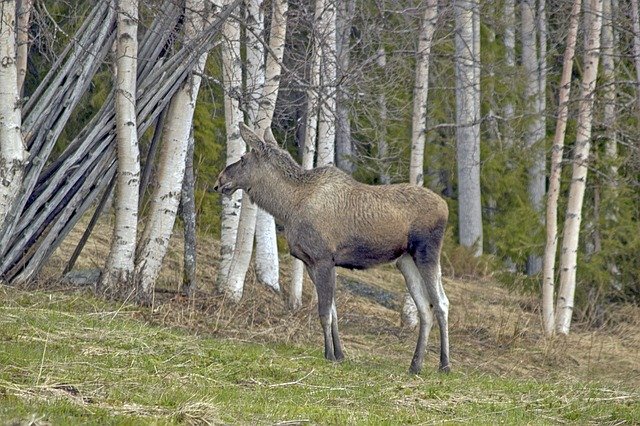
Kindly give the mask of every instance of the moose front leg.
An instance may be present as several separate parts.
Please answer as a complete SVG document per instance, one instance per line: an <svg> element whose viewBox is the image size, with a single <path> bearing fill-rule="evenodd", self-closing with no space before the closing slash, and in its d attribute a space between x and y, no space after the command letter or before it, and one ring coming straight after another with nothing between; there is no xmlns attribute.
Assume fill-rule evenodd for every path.
<svg viewBox="0 0 640 426"><path fill-rule="evenodd" d="M325 358L331 361L341 361L344 357L342 346L339 336L337 314L334 303L335 285L335 268L333 264L328 262L319 263L309 268L310 275L315 285L318 297L318 311L324 337L324 354Z"/></svg>

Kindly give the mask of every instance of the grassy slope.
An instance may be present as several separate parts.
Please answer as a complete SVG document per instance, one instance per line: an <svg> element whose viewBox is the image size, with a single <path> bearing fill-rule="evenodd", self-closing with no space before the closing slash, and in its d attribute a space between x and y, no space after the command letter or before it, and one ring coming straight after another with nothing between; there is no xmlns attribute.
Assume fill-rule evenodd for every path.
<svg viewBox="0 0 640 426"><path fill-rule="evenodd" d="M161 293L153 311L96 299L86 290L19 290L0 286L0 424L15 421L58 424L153 423L271 423L291 421L318 423L439 423L443 421L482 423L582 423L612 424L640 422L640 366L637 355L640 350L640 317L638 308L624 307L603 330L591 331L577 327L569 338L548 342L540 336L534 300L509 293L489 283L447 281L447 289L452 303L451 320L453 374L437 374L437 333L433 333L424 373L417 377L406 374L415 341L413 333L398 327L398 313L346 290L343 284L337 296L348 361L335 365L324 362L311 292L305 292L305 309L295 314L287 312L281 298L256 286L251 277L244 302L233 308L219 298L203 294L192 304ZM398 302L402 297L401 279L391 267L385 267L365 273L342 271L342 275L390 291ZM199 274L205 287L215 274L213 242L203 241ZM179 268L179 246L170 256L162 281L166 287L176 286ZM100 232L90 245L83 265L90 265L104 250Z"/></svg>

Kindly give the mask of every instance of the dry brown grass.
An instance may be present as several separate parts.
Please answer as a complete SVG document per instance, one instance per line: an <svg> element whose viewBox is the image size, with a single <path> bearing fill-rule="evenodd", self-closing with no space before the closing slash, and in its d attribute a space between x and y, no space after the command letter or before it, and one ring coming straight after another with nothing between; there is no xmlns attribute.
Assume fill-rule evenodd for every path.
<svg viewBox="0 0 640 426"><path fill-rule="evenodd" d="M450 322L453 363L481 372L518 377L560 379L565 378L596 379L640 388L640 307L628 305L612 306L610 321L599 329L590 329L584 324L574 324L570 336L549 340L542 336L538 301L534 297L517 294L486 280L478 281L445 279L445 286L451 303ZM147 319L155 323L188 329L194 332L242 340L289 343L310 343L321 346L321 338L315 312L315 295L309 280L305 277L304 306L299 312L290 312L285 305L286 296L274 293L257 284L253 271L249 272L243 301L235 306L213 292L218 260L218 241L201 236L199 240L197 274L200 288L194 300L188 301L178 296L178 286L181 280L182 250L180 232L176 232L163 268L153 311L146 313ZM412 330L402 330L398 312L351 291L338 283L337 302L343 335L348 353L375 351L408 364L415 342ZM400 275L393 266L385 266L368 271L338 271L342 279L360 282L390 294L398 306L403 299L404 285ZM102 268L108 247L110 224L103 220L94 233L77 264L79 268ZM56 280L79 236L79 231L74 231L53 257L43 275L47 277L47 285ZM291 258L286 254L281 261L281 283L288 283ZM436 364L437 333L432 331L428 363Z"/></svg>

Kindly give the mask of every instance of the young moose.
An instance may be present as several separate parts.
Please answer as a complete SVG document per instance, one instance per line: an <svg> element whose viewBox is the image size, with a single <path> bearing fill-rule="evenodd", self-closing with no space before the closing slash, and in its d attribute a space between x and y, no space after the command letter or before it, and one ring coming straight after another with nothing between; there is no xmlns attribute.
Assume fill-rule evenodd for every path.
<svg viewBox="0 0 640 426"><path fill-rule="evenodd" d="M428 336L432 325L432 308L438 321L441 339L440 370L449 372L448 308L449 303L442 285L440 267L440 253L448 215L448 207L444 200L428 189L408 184L373 186L359 183L335 167L322 167L311 170L303 170L286 151L278 147L269 130L265 133L266 141L241 123L241 135L252 149L237 162L226 167L219 176L214 189L228 196L240 188L260 207L272 215L283 228L292 255L304 262L317 290L319 315L324 335L324 356L332 361L344 359L342 346L338 333L337 315L334 303L335 281L335 266L362 269L395 260L398 267L416 304L419 316L419 337L409 371L418 374L422 368Z"/></svg>

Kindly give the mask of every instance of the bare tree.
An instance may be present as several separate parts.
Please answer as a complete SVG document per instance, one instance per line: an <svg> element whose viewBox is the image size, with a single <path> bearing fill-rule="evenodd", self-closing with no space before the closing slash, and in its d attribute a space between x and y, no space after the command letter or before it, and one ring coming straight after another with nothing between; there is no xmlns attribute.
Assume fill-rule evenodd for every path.
<svg viewBox="0 0 640 426"><path fill-rule="evenodd" d="M591 14L587 43L585 48L584 65L577 121L577 132L573 158L573 166L570 190L564 226L562 251L560 263L560 284L556 312L556 330L563 335L569 333L573 310L576 281L577 259L580 224L587 174L590 149L593 107L600 54L600 41L602 21L603 0L591 0L589 9Z"/></svg>
<svg viewBox="0 0 640 426"><path fill-rule="evenodd" d="M353 169L353 163L352 161L353 151L351 131L351 125L349 115L349 82L350 76L349 71L351 46L350 45L352 21L355 13L355 0L337 1L336 26L337 97L336 102L336 166L348 173L352 173Z"/></svg>
<svg viewBox="0 0 640 426"><path fill-rule="evenodd" d="M137 34L138 22L138 0L118 0L117 30L116 87L115 102L117 154L117 172L114 231L110 250L105 268L98 286L99 291L120 298L124 298L133 291L132 287L136 246L138 215L140 172L139 152L137 132L136 105L137 64L138 46Z"/></svg>
<svg viewBox="0 0 640 426"><path fill-rule="evenodd" d="M480 85L479 66L480 60L479 19L478 2L474 0L456 0L454 4L455 20L456 78L456 127L459 219L459 237L461 245L472 248L476 255L482 254L483 246L480 177Z"/></svg>
<svg viewBox="0 0 640 426"><path fill-rule="evenodd" d="M316 6L315 13L316 21L319 25L318 29L321 36L318 43L321 64L320 71L320 108L318 121L317 160L317 166L333 165L335 161L335 139L336 127L335 123L336 109L336 77L337 73L336 62L336 9L334 0L316 0Z"/></svg>
<svg viewBox="0 0 640 426"><path fill-rule="evenodd" d="M563 62L563 66L559 89L559 102L557 114L556 126L552 150L548 193L546 211L546 242L544 255L542 293L543 327L546 336L554 335L555 325L554 296L555 288L555 262L558 238L557 219L558 202L561 180L561 171L564 142L568 117L571 81L581 6L582 0L574 0L571 12Z"/></svg>
<svg viewBox="0 0 640 426"><path fill-rule="evenodd" d="M12 207L22 183L27 152L24 145L21 128L22 123L21 116L20 90L18 84L18 75L16 45L16 0L3 1L0 10L0 231L5 227L5 218Z"/></svg>
<svg viewBox="0 0 640 426"><path fill-rule="evenodd" d="M136 259L135 276L137 283L137 298L141 304L152 304L154 286L170 239L179 203L192 119L201 80L200 74L204 68L208 53L204 52L200 57L195 72L189 76L171 100L165 121L163 132L163 149L160 156L157 177L158 184L152 195L150 210ZM187 0L185 18L185 35L187 40L195 40L206 26L207 4L204 0Z"/></svg>

